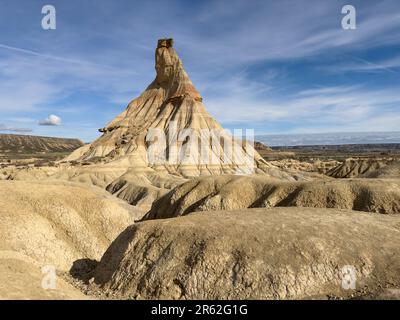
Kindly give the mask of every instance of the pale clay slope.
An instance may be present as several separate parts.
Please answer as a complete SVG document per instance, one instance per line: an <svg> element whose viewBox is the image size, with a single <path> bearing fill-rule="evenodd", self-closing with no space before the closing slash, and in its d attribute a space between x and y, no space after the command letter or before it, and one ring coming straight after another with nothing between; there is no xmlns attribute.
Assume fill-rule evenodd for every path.
<svg viewBox="0 0 400 320"><path fill-rule="evenodd" d="M133 205L141 207L148 210L152 202L164 195L175 187L184 182L188 181L188 179L178 175L156 171L150 168L138 168L134 166L123 168L115 168L98 164L99 165L77 166L67 166L51 167L29 168L14 170L5 170L0 176L0 180L5 179L11 180L34 181L40 180L47 181L68 181L80 183L90 186L95 186L106 189L111 193ZM307 181L315 179L328 179L330 178L313 173L294 171L285 172L276 168L266 168L265 171L259 174L267 178L292 181Z"/></svg>
<svg viewBox="0 0 400 320"><path fill-rule="evenodd" d="M113 197L103 190L66 182L54 182L0 181L0 265L3 270L0 274L0 298L78 298L82 295L73 296L72 287L60 280L60 291L52 292L44 292L37 280L42 278L41 267L45 265L54 265L58 272L69 271L74 261L82 259L92 259L99 260L109 245L121 231L141 216L141 212L136 210L122 201Z"/></svg>
<svg viewBox="0 0 400 320"><path fill-rule="evenodd" d="M266 178L260 175L250 176L237 176L223 175L225 176L205 177L193 179L177 187L154 203L151 209L143 219L169 218L188 214L195 211L230 210L235 210L258 207L286 207L291 206L306 207L351 209L361 211L387 213L400 213L400 179L368 179L338 180L299 182L287 182Z"/></svg>
<svg viewBox="0 0 400 320"><path fill-rule="evenodd" d="M96 186L109 191L109 192L133 205L143 208L145 210L149 209L153 201L159 198L176 186L188 180L179 176L157 172L148 168L147 170L142 170L134 168L126 170L115 169L99 166L87 166L79 167L67 166L69 167L47 168L30 168L15 170L6 170L0 173L0 180L31 181L42 181L53 182L62 181L79 183L89 187Z"/></svg>
<svg viewBox="0 0 400 320"><path fill-rule="evenodd" d="M188 180L178 176L156 173L139 173L134 170L129 170L129 171L117 179L107 186L106 190L115 196L124 200L131 204L147 210L150 209L153 202L161 197L177 186L187 181Z"/></svg>
<svg viewBox="0 0 400 320"><path fill-rule="evenodd" d="M200 213L178 218L140 222L126 229L112 244L102 258L94 273L96 284L113 297L144 299L295 299L334 296L348 297L352 293L357 295L377 293L381 287L399 286L400 258L398 251L400 244L400 216L390 216L334 209L296 208L264 208L233 211L223 211ZM341 269L347 265L355 266L358 291L343 291L341 285Z"/></svg>
<svg viewBox="0 0 400 320"><path fill-rule="evenodd" d="M34 260L26 256L13 251L0 251L0 300L7 299L24 299L57 300L75 300L90 299L90 298L65 281L60 277L57 277L55 282L56 288L54 289L43 290L42 283L44 275L41 270L41 265Z"/></svg>

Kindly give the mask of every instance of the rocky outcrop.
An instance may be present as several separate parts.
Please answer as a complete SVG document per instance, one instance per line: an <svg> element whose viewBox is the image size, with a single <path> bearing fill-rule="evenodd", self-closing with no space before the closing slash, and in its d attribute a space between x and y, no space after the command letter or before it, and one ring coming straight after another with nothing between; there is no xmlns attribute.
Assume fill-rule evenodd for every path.
<svg viewBox="0 0 400 320"><path fill-rule="evenodd" d="M263 168L274 167L267 164L247 140L239 141L223 129L208 113L203 105L201 96L194 86L184 68L182 62L173 47L173 39L159 39L155 55L156 78L139 97L130 102L126 109L105 127L99 130L104 134L89 146L75 152L64 160L89 163L93 163L100 158L108 166L128 169L132 167L145 169L150 168L157 172L166 173L188 177L213 174L258 172L262 174Z"/></svg>
<svg viewBox="0 0 400 320"><path fill-rule="evenodd" d="M140 222L128 228L113 242L104 255L94 273L94 286L100 286L104 293L115 298L152 299L297 299L314 297L323 298L335 296L342 297L359 296L382 288L399 285L400 257L397 253L400 245L399 216L392 217L335 209L279 208L224 211L195 214L179 218ZM343 277L349 270L354 271L356 290L344 290L342 286Z"/></svg>

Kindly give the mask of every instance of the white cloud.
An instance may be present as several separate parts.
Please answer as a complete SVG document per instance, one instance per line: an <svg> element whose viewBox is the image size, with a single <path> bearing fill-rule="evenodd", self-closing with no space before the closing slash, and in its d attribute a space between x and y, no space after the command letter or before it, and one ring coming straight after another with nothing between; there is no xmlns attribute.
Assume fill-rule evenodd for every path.
<svg viewBox="0 0 400 320"><path fill-rule="evenodd" d="M39 121L39 125L46 126L58 126L62 124L62 122L61 118L55 115L50 115L49 117L43 120Z"/></svg>
<svg viewBox="0 0 400 320"><path fill-rule="evenodd" d="M292 132L324 132L381 130L386 131L396 131L400 122L397 109L400 102L400 96L395 88L391 88L378 90L360 86L347 86L323 87L305 90L289 94L282 100L282 94L277 98L263 96L259 97L251 87L241 86L241 92L234 93L220 98L207 99L205 102L213 116L225 125L241 123L249 126L262 124L267 131L269 125L283 123L289 124ZM274 87L269 91L274 92Z"/></svg>

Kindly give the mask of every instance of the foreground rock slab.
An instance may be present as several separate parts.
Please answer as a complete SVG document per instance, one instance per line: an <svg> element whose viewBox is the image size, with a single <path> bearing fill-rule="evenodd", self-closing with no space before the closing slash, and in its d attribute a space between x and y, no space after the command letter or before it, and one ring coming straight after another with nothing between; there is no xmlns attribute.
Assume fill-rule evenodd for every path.
<svg viewBox="0 0 400 320"><path fill-rule="evenodd" d="M113 297L141 299L299 299L311 297L325 298L330 296L347 297L371 294L389 286L398 286L400 281L400 217L356 212L348 210L305 208L266 208L234 211L217 211L191 215L172 219L145 221L128 227L109 247L94 272L94 285L102 287L103 292ZM356 290L344 290L342 286L343 271L354 268L356 279Z"/></svg>

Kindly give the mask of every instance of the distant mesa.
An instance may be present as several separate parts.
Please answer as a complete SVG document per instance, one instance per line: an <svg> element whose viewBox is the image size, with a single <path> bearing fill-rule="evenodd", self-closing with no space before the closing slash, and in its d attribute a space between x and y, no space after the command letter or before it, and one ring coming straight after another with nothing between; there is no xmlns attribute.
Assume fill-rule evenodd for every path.
<svg viewBox="0 0 400 320"><path fill-rule="evenodd" d="M28 153L53 152L71 152L83 146L85 144L83 142L77 139L60 138L52 137L45 137L28 135L6 134L0 134L0 153L16 153L22 150Z"/></svg>

